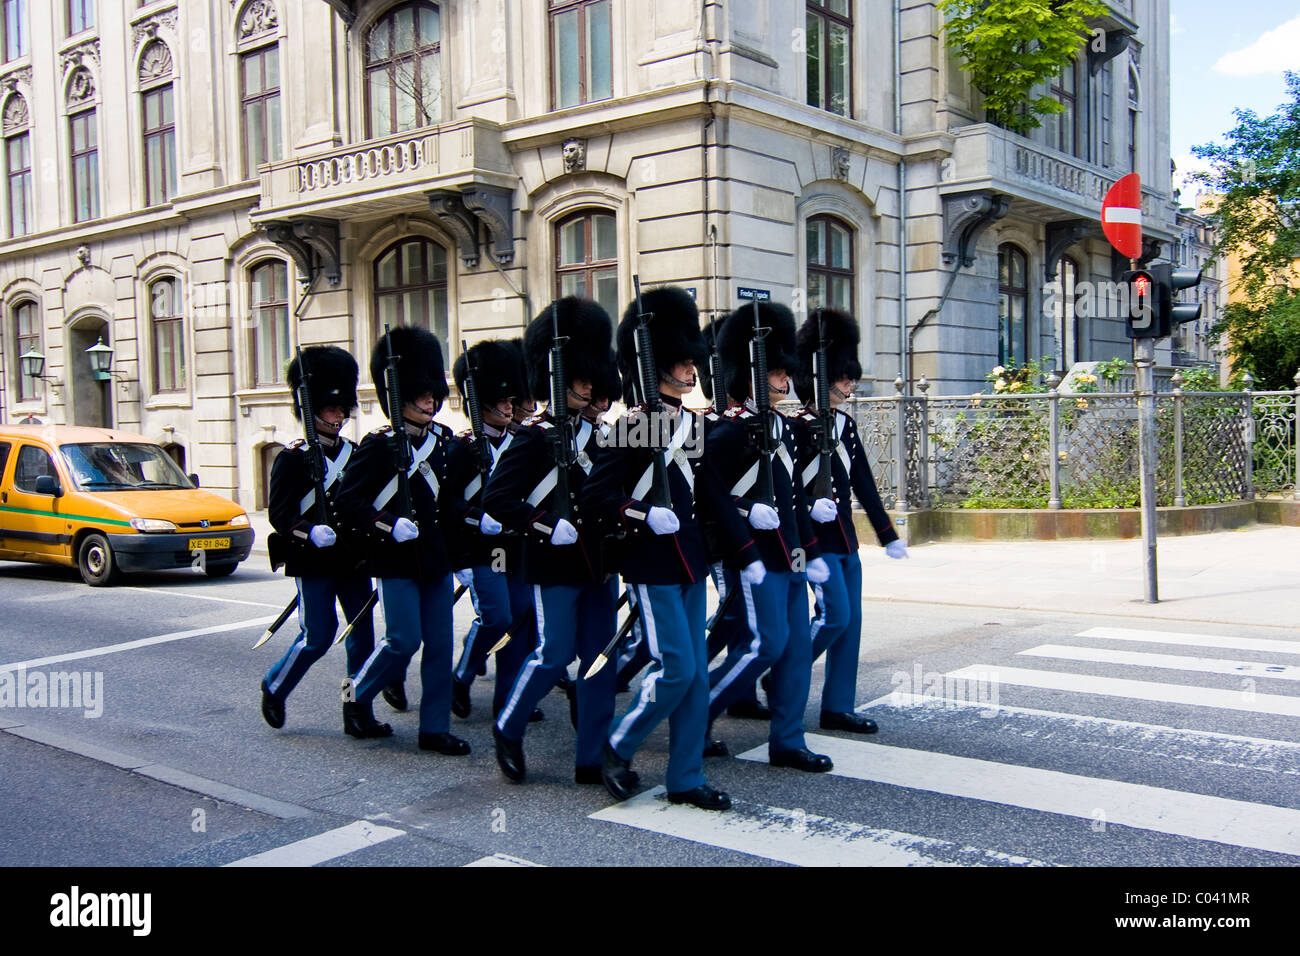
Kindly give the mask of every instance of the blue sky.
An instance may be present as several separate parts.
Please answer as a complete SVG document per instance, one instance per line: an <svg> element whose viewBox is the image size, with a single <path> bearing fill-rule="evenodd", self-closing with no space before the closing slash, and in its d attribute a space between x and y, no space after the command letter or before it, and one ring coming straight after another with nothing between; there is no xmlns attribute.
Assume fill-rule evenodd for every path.
<svg viewBox="0 0 1300 956"><path fill-rule="evenodd" d="M1247 108L1266 115L1275 111L1284 99L1283 69L1300 70L1300 0L1238 0L1234 4L1217 0L1170 0L1171 22L1171 152L1181 171L1195 163L1190 154L1192 146L1218 140L1235 125L1232 109ZM1153 67L1144 56L1143 71Z"/></svg>

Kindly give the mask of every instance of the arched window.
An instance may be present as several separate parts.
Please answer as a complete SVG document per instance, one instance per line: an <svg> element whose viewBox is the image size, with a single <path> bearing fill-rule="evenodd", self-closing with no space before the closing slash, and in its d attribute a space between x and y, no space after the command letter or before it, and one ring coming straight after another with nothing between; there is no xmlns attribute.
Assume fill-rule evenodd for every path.
<svg viewBox="0 0 1300 956"><path fill-rule="evenodd" d="M290 346L288 266L281 260L266 260L253 266L251 273L251 306L253 339L252 348L254 386L268 386L283 383L284 369L289 359Z"/></svg>
<svg viewBox="0 0 1300 956"><path fill-rule="evenodd" d="M807 266L807 304L809 309L825 306L842 309L852 313L854 301L854 231L842 221L827 215L819 215L808 218L806 230Z"/></svg>
<svg viewBox="0 0 1300 956"><path fill-rule="evenodd" d="M32 166L28 106L23 96L15 92L4 104L3 117L9 222L9 236L14 237L26 235L32 231Z"/></svg>
<svg viewBox="0 0 1300 956"><path fill-rule="evenodd" d="M244 175L246 179L256 176L260 165L282 159L282 123L279 48L276 36L279 25L279 15L273 4L263 0L257 0L245 7L240 19L238 30Z"/></svg>
<svg viewBox="0 0 1300 956"><path fill-rule="evenodd" d="M37 304L31 300L25 300L15 305L13 309L15 360L13 367L17 369L17 398L19 402L34 400L39 397L37 390L37 380L24 375L18 358L30 351L40 351L41 339L41 330Z"/></svg>
<svg viewBox="0 0 1300 956"><path fill-rule="evenodd" d="M145 185L146 204L150 206L166 203L175 195L177 182L175 140L175 122L173 102L173 67L171 53L166 44L159 40L154 40L147 45L140 59L139 76L142 100Z"/></svg>
<svg viewBox="0 0 1300 956"><path fill-rule="evenodd" d="M412 237L393 244L375 260L374 279L376 338L381 335L385 324L419 326L433 332L445 346L448 335L448 257L445 248L425 238Z"/></svg>
<svg viewBox="0 0 1300 956"><path fill-rule="evenodd" d="M369 137L379 137L436 123L441 116L440 13L436 5L422 1L402 3L386 13L367 31L364 51Z"/></svg>
<svg viewBox="0 0 1300 956"><path fill-rule="evenodd" d="M556 294L561 297L573 295L596 300L616 322L619 315L619 294L616 219L613 213L597 210L583 210L561 221L555 228L556 268Z"/></svg>
<svg viewBox="0 0 1300 956"><path fill-rule="evenodd" d="M180 281L173 277L166 277L149 284L148 295L153 358L154 388L155 393L182 392L187 388L186 376L183 310Z"/></svg>
<svg viewBox="0 0 1300 956"><path fill-rule="evenodd" d="M1004 244L999 247L999 331L998 360L1000 365L1010 362L1021 364L1025 362L1029 353L1028 344L1028 275L1027 256L1022 250L1011 244Z"/></svg>

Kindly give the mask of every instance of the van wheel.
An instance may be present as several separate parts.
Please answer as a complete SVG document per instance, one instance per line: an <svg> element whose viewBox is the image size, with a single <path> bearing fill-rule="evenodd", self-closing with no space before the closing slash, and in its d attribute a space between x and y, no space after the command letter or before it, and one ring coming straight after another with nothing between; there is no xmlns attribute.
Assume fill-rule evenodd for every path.
<svg viewBox="0 0 1300 956"><path fill-rule="evenodd" d="M93 587L107 586L115 583L121 578L115 557L107 540L102 534L92 533L84 538L78 550L77 557L78 569L84 582Z"/></svg>
<svg viewBox="0 0 1300 956"><path fill-rule="evenodd" d="M234 573L239 564L237 563L229 563L207 564L205 567L205 572L209 578L221 578L229 576Z"/></svg>

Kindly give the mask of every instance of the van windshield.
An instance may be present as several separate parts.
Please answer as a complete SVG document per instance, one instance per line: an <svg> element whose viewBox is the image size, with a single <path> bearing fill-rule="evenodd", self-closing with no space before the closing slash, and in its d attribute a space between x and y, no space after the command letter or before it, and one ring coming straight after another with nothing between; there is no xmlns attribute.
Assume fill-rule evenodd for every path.
<svg viewBox="0 0 1300 956"><path fill-rule="evenodd" d="M160 489L190 489L193 485L161 447L147 444L113 442L66 444L59 447L78 491L114 491Z"/></svg>

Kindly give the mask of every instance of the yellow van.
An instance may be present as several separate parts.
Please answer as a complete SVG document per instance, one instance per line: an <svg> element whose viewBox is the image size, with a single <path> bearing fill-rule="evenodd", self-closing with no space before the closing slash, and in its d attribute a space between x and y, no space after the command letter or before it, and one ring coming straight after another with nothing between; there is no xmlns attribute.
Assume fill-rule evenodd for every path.
<svg viewBox="0 0 1300 956"><path fill-rule="evenodd" d="M228 576L249 554L255 536L245 511L230 500L198 488L196 477L184 475L160 445L142 436L120 430L52 425L0 425L0 560L45 562L77 567L85 583L98 587L115 583L123 572L189 567L202 568L211 578Z"/></svg>

